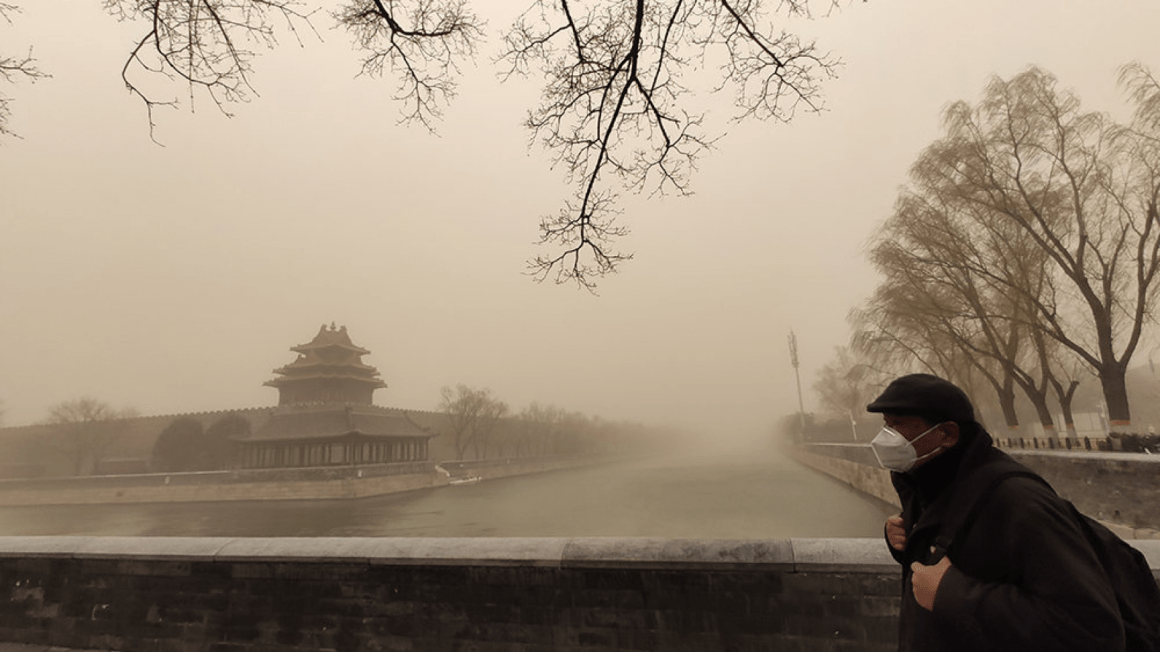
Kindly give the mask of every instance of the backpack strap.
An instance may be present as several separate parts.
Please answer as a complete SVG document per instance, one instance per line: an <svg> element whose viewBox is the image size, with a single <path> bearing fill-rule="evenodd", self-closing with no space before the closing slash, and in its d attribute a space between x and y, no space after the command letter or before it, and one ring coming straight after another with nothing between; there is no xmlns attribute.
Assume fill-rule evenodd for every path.
<svg viewBox="0 0 1160 652"><path fill-rule="evenodd" d="M945 515L935 540L930 563L937 563L948 553L956 538L970 527L991 495L1003 481L1013 477L1026 477L1036 480L1051 489L1050 485L1040 476L1013 460L1005 459L986 463L968 472L967 476L958 482L945 510Z"/></svg>

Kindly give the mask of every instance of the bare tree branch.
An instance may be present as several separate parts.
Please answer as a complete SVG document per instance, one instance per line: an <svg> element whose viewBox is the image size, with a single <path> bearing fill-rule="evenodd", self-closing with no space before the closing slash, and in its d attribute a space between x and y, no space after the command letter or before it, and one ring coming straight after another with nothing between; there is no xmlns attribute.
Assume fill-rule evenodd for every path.
<svg viewBox="0 0 1160 652"><path fill-rule="evenodd" d="M434 121L442 116L444 106L455 97L460 60L472 58L482 36L483 22L468 10L466 0L419 0L412 2L397 0L353 0L334 15L337 21L352 34L358 47L366 52L362 66L362 73L376 78L390 72L398 77L398 88L394 98L404 104L401 122L416 122L434 132Z"/></svg>
<svg viewBox="0 0 1160 652"><path fill-rule="evenodd" d="M0 80L6 84L12 84L22 79L34 82L39 79L51 77L36 67L36 61L32 56L31 46L26 55L15 57L0 55ZM9 126L12 99L0 91L0 144L4 137L20 137ZM11 25L11 15L20 12L19 7L11 4L0 2L0 17Z"/></svg>
<svg viewBox="0 0 1160 652"><path fill-rule="evenodd" d="M297 0L105 0L105 8L120 20L144 20L149 26L131 51L122 69L122 77L127 89L145 104L152 138L155 128L154 110L159 107L175 107L180 105L178 98L158 99L161 92L149 86L157 75L185 85L190 109L194 110L198 94L206 95L223 114L230 115L227 104L248 101L251 94L256 94L249 78L255 47L271 48L277 44L275 29L279 23L299 41L299 29L313 29L309 20L310 15Z"/></svg>
<svg viewBox="0 0 1160 652"><path fill-rule="evenodd" d="M550 276L594 291L597 280L633 257L615 248L628 229L617 223L617 190L687 196L699 157L711 149L718 136L707 132L704 116L687 109L686 77L703 71L710 77L709 92L733 89L737 111L733 119L789 121L802 111L822 111L820 83L834 75L841 62L774 24L768 16L811 17L811 1L833 9L843 0L531 0L531 7L504 33L501 60L507 64L506 76L536 74L545 78L541 102L526 118L531 140L547 148L576 191L557 215L540 219L540 246L550 251L528 261L528 273L540 282ZM314 29L306 0L103 0L106 10L122 20L140 21L145 27L123 64L122 77L128 91L145 105L151 138L156 129L155 108L194 105L205 96L226 116L232 104L257 95L250 79L256 49L274 47L286 31L301 44L300 31ZM468 7L468 0L345 0L333 16L363 53L361 74L395 78L402 123L417 123L432 131L455 94L462 63L474 57L485 25ZM29 57L10 64L25 76L37 76ZM707 69L709 60L725 62L715 72ZM173 82L182 86L185 98L169 89ZM6 99L1 100L0 121L6 116Z"/></svg>
<svg viewBox="0 0 1160 652"><path fill-rule="evenodd" d="M547 79L540 104L525 120L533 142L540 141L576 188L575 196L557 216L542 219L540 243L558 251L529 260L529 273L541 281L551 276L558 282L572 281L592 291L598 279L632 256L611 249L615 241L629 232L615 223L613 184L638 192L690 194L690 178L699 157L711 148L715 139L703 130L704 117L681 109L684 96L690 92L680 80L694 64L703 64L709 51L718 49L727 57L717 89L736 87L737 120L751 118L787 121L799 110L820 111L819 80L833 76L839 62L789 34L762 30L762 0L612 0L588 3L586 12L568 0L537 0L503 36L507 76L541 74ZM777 7L789 14L808 14L808 2L786 2Z"/></svg>

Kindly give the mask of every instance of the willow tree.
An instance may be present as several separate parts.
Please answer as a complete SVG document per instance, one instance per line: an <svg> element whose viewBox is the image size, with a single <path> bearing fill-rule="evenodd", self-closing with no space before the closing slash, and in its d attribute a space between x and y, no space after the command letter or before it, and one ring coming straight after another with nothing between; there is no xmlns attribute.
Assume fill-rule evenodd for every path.
<svg viewBox="0 0 1160 652"><path fill-rule="evenodd" d="M1054 432L1055 424L1047 396L1054 390L1068 416L1076 381L1062 379L1057 345L1046 337L1029 296L1053 295L1057 292L1045 252L1028 236L1002 215L984 206L962 203L956 190L946 185L941 171L945 162L960 159L959 143L941 142L927 149L911 169L911 183L901 193L894 211L875 236L870 259L883 278L883 287L874 297L870 307L884 318L878 326L884 332L902 331L925 342L938 337L940 347L950 347L961 352L964 361L991 384L1009 429L1017 429L1016 386L1029 398L1046 433Z"/></svg>
<svg viewBox="0 0 1160 652"><path fill-rule="evenodd" d="M896 277L886 279L863 306L852 313L851 318L860 336L855 338L855 348L862 354L881 361L899 373L921 371L943 376L962 386L978 403L982 403L979 385L980 379L994 390L1008 428L1017 428L1019 422L1015 407L1015 380L996 360L996 355L1010 351L1019 341L1016 332L1011 332L990 355L980 354L988 344L979 326L952 307L956 302L947 289L915 278L912 274L907 280Z"/></svg>
<svg viewBox="0 0 1160 652"><path fill-rule="evenodd" d="M993 78L979 104L954 103L946 112L946 137L935 145L944 155L930 158L927 174L943 186L943 192L966 210L976 210L1001 217L1004 229L1012 229L1040 250L1057 281L1054 292L1041 292L1014 282L992 268L983 267L978 271L1031 306L1041 331L1085 361L1099 376L1112 425L1125 426L1131 422L1125 378L1128 365L1139 344L1157 294L1156 276L1160 266L1160 143L1154 98L1160 88L1142 66L1125 68L1124 80L1137 113L1130 124L1118 124L1105 114L1082 111L1078 96L1057 88L1055 77L1034 67L1008 80Z"/></svg>

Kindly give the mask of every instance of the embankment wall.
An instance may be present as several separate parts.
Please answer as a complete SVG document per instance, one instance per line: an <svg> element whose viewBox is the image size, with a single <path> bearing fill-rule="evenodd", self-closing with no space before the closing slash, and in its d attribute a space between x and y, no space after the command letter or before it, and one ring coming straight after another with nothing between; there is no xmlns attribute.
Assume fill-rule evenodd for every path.
<svg viewBox="0 0 1160 652"><path fill-rule="evenodd" d="M1044 477L1060 495L1074 503L1079 510L1103 522L1123 538L1148 539L1160 537L1160 457L1141 453L1029 450L1012 449L1005 452ZM868 445L827 443L786 447L786 453L797 461L834 477L865 493L894 505L899 504L889 479L889 472L879 467Z"/></svg>
<svg viewBox="0 0 1160 652"><path fill-rule="evenodd" d="M234 501L243 500L299 500L357 498L444 486L453 478L471 476L488 479L550 471L598 462L597 458L578 456L557 456L506 460L491 460L443 463L446 472L440 472L435 462L415 462L357 466L321 467L158 474L145 474L39 479L0 480L0 505L101 504Z"/></svg>

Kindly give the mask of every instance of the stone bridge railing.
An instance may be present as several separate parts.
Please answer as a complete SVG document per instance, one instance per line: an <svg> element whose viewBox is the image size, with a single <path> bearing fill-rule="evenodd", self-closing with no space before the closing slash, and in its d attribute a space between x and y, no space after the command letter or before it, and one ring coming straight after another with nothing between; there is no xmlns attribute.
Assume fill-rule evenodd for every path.
<svg viewBox="0 0 1160 652"><path fill-rule="evenodd" d="M547 651L640 650L890 650L895 648L899 569L878 539L807 539L730 541L599 538L575 539L277 539L0 537L0 577L5 593L0 610L0 642L131 652L235 652L409 650Z"/></svg>
<svg viewBox="0 0 1160 652"><path fill-rule="evenodd" d="M895 650L900 570L879 539L683 540L617 538L455 539L275 539L66 537L0 537L0 648L12 651L26 645L129 652L438 651L446 650L590 652L594 650L879 651ZM1155 570L1160 564L1160 541L1137 541Z"/></svg>

